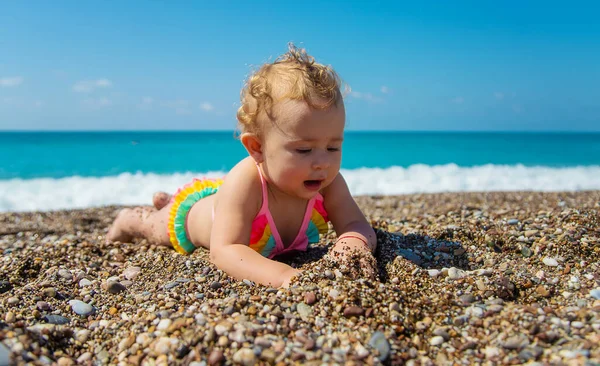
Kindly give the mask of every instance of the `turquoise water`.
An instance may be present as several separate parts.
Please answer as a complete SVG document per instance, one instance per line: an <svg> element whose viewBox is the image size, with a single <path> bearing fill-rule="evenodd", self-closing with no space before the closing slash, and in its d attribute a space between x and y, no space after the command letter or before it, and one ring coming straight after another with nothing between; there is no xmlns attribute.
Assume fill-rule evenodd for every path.
<svg viewBox="0 0 600 366"><path fill-rule="evenodd" d="M221 177L241 159L247 155L240 142L234 139L232 132L55 132L51 133L0 133L0 211L30 211L93 207L111 204L137 205L150 203L151 195L157 191L172 192L195 177ZM410 193L483 191L570 191L600 189L600 134L568 133L454 133L348 132L345 137L343 149L342 173L353 195L376 194L390 195Z"/></svg>
<svg viewBox="0 0 600 366"><path fill-rule="evenodd" d="M148 173L167 174L193 172L227 171L246 155L241 143L233 137L233 132L37 132L31 133L9 132L0 134L0 179L60 178L73 176L90 177L114 176L123 173ZM394 132L347 132L345 136L342 165L343 169L407 167L417 164L430 166L452 164L462 167L470 167L488 164L557 167L589 166L600 165L600 133L464 133Z"/></svg>

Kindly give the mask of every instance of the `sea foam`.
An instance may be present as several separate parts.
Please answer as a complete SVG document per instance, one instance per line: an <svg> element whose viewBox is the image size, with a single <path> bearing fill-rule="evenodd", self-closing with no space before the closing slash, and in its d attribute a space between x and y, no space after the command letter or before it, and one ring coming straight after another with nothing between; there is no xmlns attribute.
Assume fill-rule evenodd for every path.
<svg viewBox="0 0 600 366"><path fill-rule="evenodd" d="M565 191L596 190L600 189L600 166L570 167L559 168L549 167L528 167L521 165L487 165L472 167L461 167L454 164L438 165L439 166L415 165L406 168L394 167L384 169L374 168L364 168L349 170L341 170L353 195L388 195L418 193L481 191ZM43 211L65 209L94 207L113 204L124 205L150 204L152 195L156 191L172 192L195 177L222 177L225 172L210 172L161 175L139 173L135 174L125 173L117 176L99 177L80 177L76 176L56 179L50 178L0 180L0 211Z"/></svg>

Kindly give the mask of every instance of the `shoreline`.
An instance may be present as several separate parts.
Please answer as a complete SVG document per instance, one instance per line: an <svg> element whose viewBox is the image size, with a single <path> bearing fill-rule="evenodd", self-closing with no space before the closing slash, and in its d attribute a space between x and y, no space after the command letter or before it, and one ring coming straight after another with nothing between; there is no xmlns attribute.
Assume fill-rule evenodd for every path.
<svg viewBox="0 0 600 366"><path fill-rule="evenodd" d="M351 268L337 268L324 257L332 232L310 251L284 261L305 270L288 290L271 289L229 278L209 263L207 250L196 250L191 256L181 256L172 249L144 244L103 244L103 236L119 206L46 212L0 213L0 278L0 341L10 350L15 363L56 361L60 364L106 362L177 364L277 362L310 364L333 363L428 363L566 363L600 362L600 323L600 191L573 192L469 192L355 197L360 207L378 231L379 282L355 278ZM0 344L0 362L6 353Z"/></svg>

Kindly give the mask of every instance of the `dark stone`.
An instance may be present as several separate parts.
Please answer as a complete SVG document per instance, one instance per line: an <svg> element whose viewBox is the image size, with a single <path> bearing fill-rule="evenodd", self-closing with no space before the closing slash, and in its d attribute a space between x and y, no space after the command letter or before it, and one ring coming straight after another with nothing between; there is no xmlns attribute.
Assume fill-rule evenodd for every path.
<svg viewBox="0 0 600 366"><path fill-rule="evenodd" d="M42 319L48 323L52 324L61 325L68 324L70 321L70 319L64 317L59 315L49 314L50 315L45 315Z"/></svg>
<svg viewBox="0 0 600 366"><path fill-rule="evenodd" d="M221 283L219 281L215 281L211 283L210 286L211 289L216 290L222 287Z"/></svg>
<svg viewBox="0 0 600 366"><path fill-rule="evenodd" d="M190 348L186 345L184 344L180 346L179 346L176 351L176 356L179 360L180 359L184 357L190 352Z"/></svg>
<svg viewBox="0 0 600 366"><path fill-rule="evenodd" d="M126 290L126 287L120 283L118 282L110 282L107 289L109 293L113 294L117 294Z"/></svg>
<svg viewBox="0 0 600 366"><path fill-rule="evenodd" d="M6 293L6 292L10 291L13 287L11 283L7 281L0 281L0 294Z"/></svg>

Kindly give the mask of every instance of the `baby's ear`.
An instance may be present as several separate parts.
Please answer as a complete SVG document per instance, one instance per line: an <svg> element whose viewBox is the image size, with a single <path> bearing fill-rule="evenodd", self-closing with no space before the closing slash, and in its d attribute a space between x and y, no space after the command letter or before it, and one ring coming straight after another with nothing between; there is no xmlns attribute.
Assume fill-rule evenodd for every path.
<svg viewBox="0 0 600 366"><path fill-rule="evenodd" d="M262 163L264 160L263 150L262 152L263 147L262 143L260 139L256 134L250 133L243 133L240 138L242 143L248 152L250 156L254 159L256 163Z"/></svg>

